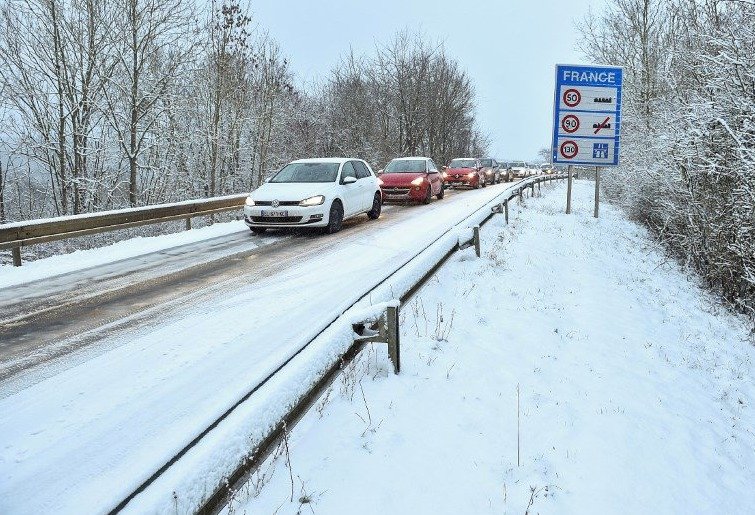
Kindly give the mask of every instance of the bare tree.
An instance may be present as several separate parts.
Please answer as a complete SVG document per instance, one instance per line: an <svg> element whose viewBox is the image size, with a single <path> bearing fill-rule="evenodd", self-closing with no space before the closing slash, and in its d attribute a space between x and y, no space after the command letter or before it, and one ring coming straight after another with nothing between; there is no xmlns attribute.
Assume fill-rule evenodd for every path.
<svg viewBox="0 0 755 515"><path fill-rule="evenodd" d="M195 31L191 6L186 0L116 0L116 7L120 15L112 33L113 45L117 52L116 61L109 86L105 88L109 119L128 164L128 199L132 206L138 203L138 176L141 155L152 145L153 130L161 114L162 101L188 62L195 44L193 36Z"/></svg>

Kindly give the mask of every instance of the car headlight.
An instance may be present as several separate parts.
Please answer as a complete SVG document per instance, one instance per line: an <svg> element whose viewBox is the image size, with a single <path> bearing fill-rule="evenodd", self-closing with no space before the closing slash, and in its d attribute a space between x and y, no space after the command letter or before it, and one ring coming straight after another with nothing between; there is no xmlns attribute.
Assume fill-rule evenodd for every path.
<svg viewBox="0 0 755 515"><path fill-rule="evenodd" d="M378 178L377 177L377 182L379 186L380 186L384 185L384 181L382 179Z"/></svg>
<svg viewBox="0 0 755 515"><path fill-rule="evenodd" d="M251 197L247 197L246 202L245 200L245 205L248 206L255 206L255 202L254 201Z"/></svg>
<svg viewBox="0 0 755 515"><path fill-rule="evenodd" d="M415 186L421 186L424 182L426 180L422 177L418 177L412 181L411 184Z"/></svg>
<svg viewBox="0 0 755 515"><path fill-rule="evenodd" d="M448 177L448 173L446 172L442 172L444 173L442 175L444 179L447 179Z"/></svg>
<svg viewBox="0 0 755 515"><path fill-rule="evenodd" d="M471 172L467 174L467 177L472 178L476 175L475 174L474 172Z"/></svg>
<svg viewBox="0 0 755 515"><path fill-rule="evenodd" d="M325 199L324 195L317 195L319 196L314 196L307 199L303 200L299 203L299 206L306 207L315 206L323 204Z"/></svg>

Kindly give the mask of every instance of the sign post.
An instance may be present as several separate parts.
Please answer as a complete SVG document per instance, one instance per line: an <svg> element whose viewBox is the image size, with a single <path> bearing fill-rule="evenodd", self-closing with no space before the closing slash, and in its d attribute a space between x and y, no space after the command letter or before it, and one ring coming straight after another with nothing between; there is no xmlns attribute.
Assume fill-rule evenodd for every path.
<svg viewBox="0 0 755 515"><path fill-rule="evenodd" d="M599 198L600 192L599 194L600 182L600 167L596 167L595 172L596 172L595 181L595 189L594 212L594 217L598 219L599 213Z"/></svg>
<svg viewBox="0 0 755 515"><path fill-rule="evenodd" d="M568 172L567 193L567 197L566 214L571 214L571 203L572 181L572 165L568 165Z"/></svg>
<svg viewBox="0 0 755 515"><path fill-rule="evenodd" d="M623 68L582 65L556 65L556 71L552 149L552 163L569 165L569 186L571 186L571 166L576 165L583 165L599 167L618 166L619 162L621 112ZM599 187L599 170L596 169L595 217L598 217ZM567 187L567 214L571 212L571 187Z"/></svg>

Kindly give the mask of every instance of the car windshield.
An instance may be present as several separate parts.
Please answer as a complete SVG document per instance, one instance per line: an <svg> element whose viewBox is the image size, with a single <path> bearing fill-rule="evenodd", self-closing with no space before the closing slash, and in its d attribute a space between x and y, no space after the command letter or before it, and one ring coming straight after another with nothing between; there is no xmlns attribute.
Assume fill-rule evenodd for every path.
<svg viewBox="0 0 755 515"><path fill-rule="evenodd" d="M290 163L280 170L269 182L274 183L321 183L334 182L337 176L339 167L339 163L311 162L305 163Z"/></svg>
<svg viewBox="0 0 755 515"><path fill-rule="evenodd" d="M481 159L480 162L482 167L492 167L492 159Z"/></svg>
<svg viewBox="0 0 755 515"><path fill-rule="evenodd" d="M475 168L475 160L471 159L453 159L450 163L449 168Z"/></svg>
<svg viewBox="0 0 755 515"><path fill-rule="evenodd" d="M520 161L516 161L511 163L511 167L516 167L523 168L527 167L525 163Z"/></svg>
<svg viewBox="0 0 755 515"><path fill-rule="evenodd" d="M387 173L409 173L426 172L426 165L424 160L405 160L393 160L387 165L384 171Z"/></svg>

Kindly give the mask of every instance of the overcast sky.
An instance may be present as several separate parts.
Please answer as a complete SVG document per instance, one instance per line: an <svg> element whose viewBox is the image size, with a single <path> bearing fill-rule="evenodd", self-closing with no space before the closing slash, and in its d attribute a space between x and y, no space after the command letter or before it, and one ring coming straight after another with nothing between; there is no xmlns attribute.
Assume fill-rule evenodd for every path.
<svg viewBox="0 0 755 515"><path fill-rule="evenodd" d="M358 54L373 54L375 45L389 41L397 30L418 27L428 36L443 39L448 55L458 60L472 78L476 88L479 119L483 129L491 135L493 156L505 159L535 159L540 148L549 146L552 121L554 70L555 63L583 63L576 44L578 37L574 22L586 14L590 6L597 12L606 0L371 0L253 0L252 6L256 21L278 41L299 81L304 82L326 74L351 47Z"/></svg>

